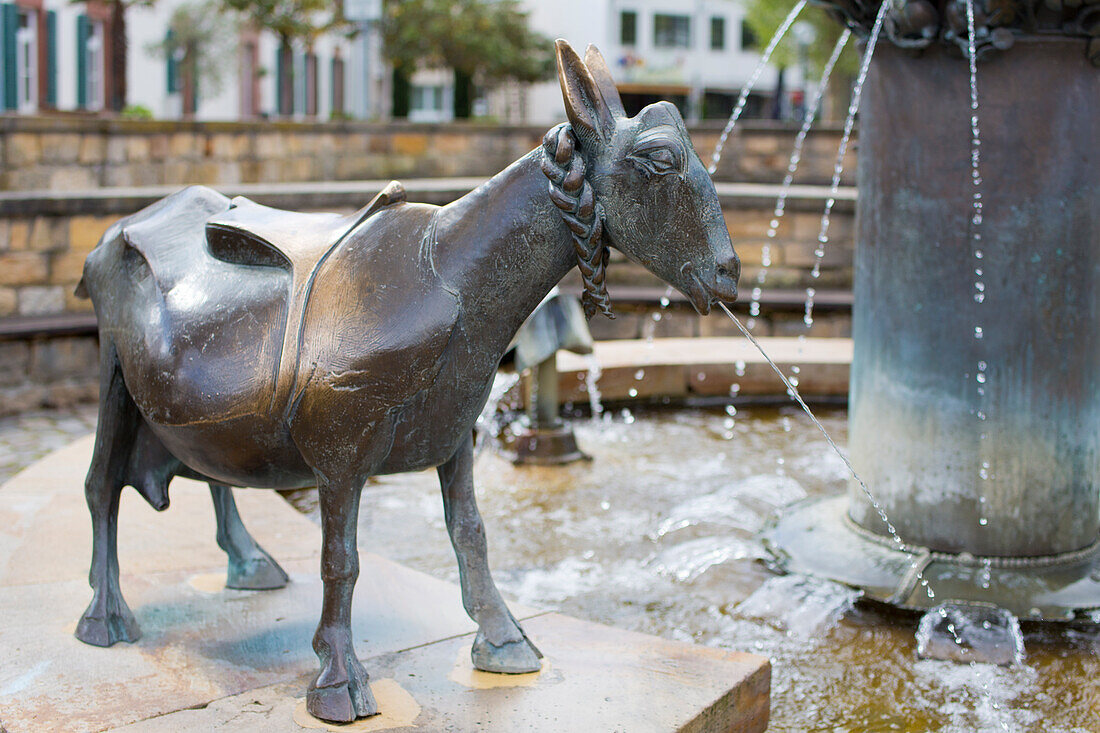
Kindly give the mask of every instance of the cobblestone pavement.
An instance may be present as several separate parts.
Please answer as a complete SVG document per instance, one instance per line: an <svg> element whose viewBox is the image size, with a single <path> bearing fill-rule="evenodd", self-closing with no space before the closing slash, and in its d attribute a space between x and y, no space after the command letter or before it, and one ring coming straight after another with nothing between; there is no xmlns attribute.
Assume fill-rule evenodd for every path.
<svg viewBox="0 0 1100 733"><path fill-rule="evenodd" d="M77 438L94 431L97 411L95 403L66 409L33 411L14 416L0 418L0 484L5 482L19 471L53 451L68 444Z"/></svg>

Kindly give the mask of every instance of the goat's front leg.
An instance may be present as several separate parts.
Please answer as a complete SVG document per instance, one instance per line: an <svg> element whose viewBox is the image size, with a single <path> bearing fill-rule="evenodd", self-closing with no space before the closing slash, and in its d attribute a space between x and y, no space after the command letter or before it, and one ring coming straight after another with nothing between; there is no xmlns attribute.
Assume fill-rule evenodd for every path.
<svg viewBox="0 0 1100 733"><path fill-rule="evenodd" d="M471 653L474 666L483 671L506 673L526 673L540 670L541 653L528 639L506 606L491 576L487 559L487 545L484 526L476 504L472 472L473 464L472 437L471 433L462 442L454 455L438 469L443 496L446 524L458 560L464 608L479 628Z"/></svg>
<svg viewBox="0 0 1100 733"><path fill-rule="evenodd" d="M369 686L368 674L355 654L350 622L353 591L359 570L357 546L357 524L362 483L357 481L331 481L319 476L318 484L323 536L321 574L323 585L323 601L321 619L312 643L320 661L321 670L307 692L307 709L313 716L328 721L345 723L378 713L377 705Z"/></svg>

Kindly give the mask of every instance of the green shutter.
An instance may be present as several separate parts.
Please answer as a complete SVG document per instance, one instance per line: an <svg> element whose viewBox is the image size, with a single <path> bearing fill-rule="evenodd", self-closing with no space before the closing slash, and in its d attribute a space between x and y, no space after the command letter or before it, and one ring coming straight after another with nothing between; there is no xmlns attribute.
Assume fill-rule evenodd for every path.
<svg viewBox="0 0 1100 733"><path fill-rule="evenodd" d="M178 71L178 63L175 56L174 35L173 30L169 29L166 35L165 45L166 55L166 79L167 93L171 94L179 90Z"/></svg>
<svg viewBox="0 0 1100 733"><path fill-rule="evenodd" d="M58 58L57 35L57 12L49 9L46 14L47 88L47 104L55 109L58 103L57 92Z"/></svg>
<svg viewBox="0 0 1100 733"><path fill-rule="evenodd" d="M3 81L3 107L9 110L14 110L18 108L17 66L17 45L16 36L18 28L18 8L13 4L3 4L0 16L2 23L2 43L4 76Z"/></svg>
<svg viewBox="0 0 1100 733"><path fill-rule="evenodd" d="M86 108L88 104L87 95L87 46L90 28L88 19L86 15L82 14L77 17L76 47L77 75L77 108Z"/></svg>

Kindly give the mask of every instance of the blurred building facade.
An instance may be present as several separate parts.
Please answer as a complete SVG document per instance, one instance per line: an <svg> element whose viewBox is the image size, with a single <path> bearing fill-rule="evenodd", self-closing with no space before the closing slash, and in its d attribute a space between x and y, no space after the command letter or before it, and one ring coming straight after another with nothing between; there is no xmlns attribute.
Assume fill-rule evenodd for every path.
<svg viewBox="0 0 1100 733"><path fill-rule="evenodd" d="M159 0L150 7L132 6L126 11L128 85L127 104L144 108L158 119L237 120L272 118L302 120L387 119L392 107L392 76L383 59L377 24L366 16L380 12L380 4L371 0L345 0L345 7L371 6L359 20L359 34L336 32L321 35L313 43L282 50L275 34L226 22L228 41L220 52L221 83L189 70L177 54L165 53L174 11L197 0ZM630 114L659 98L674 101L690 121L726 117L760 57L745 26L743 0L523 0L533 29L552 38L566 38L579 51L594 43L606 58ZM5 0L0 3L0 110L7 113L98 112L110 106L115 80L111 78L111 17L109 4L96 0ZM545 124L564 118L557 80L534 84L507 83L484 92L473 104L473 115L503 122ZM420 69L408 79L408 119L419 122L447 122L454 118L455 77L450 70ZM775 68L766 68L745 111L745 117L768 116L780 77Z"/></svg>
<svg viewBox="0 0 1100 733"><path fill-rule="evenodd" d="M126 11L128 87L127 104L145 108L156 118L190 117L201 120L230 120L280 116L295 119L322 119L372 116L365 81L383 79L375 45L339 33L322 34L310 46L296 45L283 54L275 34L227 24L228 41L219 61L224 64L220 83L184 68L179 55L164 52L174 10L191 0L160 0L151 7L133 6ZM111 76L111 14L107 3L63 0L17 0L0 3L0 106L7 113L96 112L108 107L115 81ZM375 96L384 96L381 86Z"/></svg>
<svg viewBox="0 0 1100 733"><path fill-rule="evenodd" d="M745 10L742 0L557 0L551 3L525 0L533 28L553 38L566 38L580 53L589 44L596 44L607 61L629 114L661 98L675 102L689 120L727 117L744 83L748 81L761 57L744 23ZM562 119L563 111L559 86L555 80L521 88L513 84L489 96L488 113L503 120L542 123ZM766 115L778 81L778 72L769 66L760 77L745 113L749 117Z"/></svg>

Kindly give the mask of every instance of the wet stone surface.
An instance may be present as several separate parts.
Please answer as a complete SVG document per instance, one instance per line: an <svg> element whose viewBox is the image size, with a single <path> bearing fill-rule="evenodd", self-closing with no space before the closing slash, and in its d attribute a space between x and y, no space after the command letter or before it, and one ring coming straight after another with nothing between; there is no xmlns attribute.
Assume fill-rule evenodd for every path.
<svg viewBox="0 0 1100 733"><path fill-rule="evenodd" d="M853 599L846 589L813 581L776 579L759 560L764 551L754 536L772 510L805 497L835 495L847 490L844 467L803 415L792 409L740 408L733 417L723 411L615 412L606 423L577 422L578 441L595 461L558 468L516 467L487 450L479 457L474 474L490 544L490 561L504 593L521 601L629 630L766 655L773 663L771 731L1008 731L1082 733L1100 730L1095 681L1100 674L1100 635L1095 624L1021 624L1026 651L1023 663L1008 667L979 663L967 664L917 657L918 616L860 602L844 614ZM375 479L365 488L359 546L446 580L458 580L454 558L446 533L435 471ZM13 421L0 421L3 448L18 444L24 458L58 436L55 421L38 415L23 419L34 434L12 439ZM822 409L822 422L842 447L846 444L846 412ZM309 513L312 492L302 491L295 502ZM12 459L6 452L4 470L11 471ZM95 413L85 412L89 427Z"/></svg>
<svg viewBox="0 0 1100 733"><path fill-rule="evenodd" d="M1025 662L1011 667L917 659L918 616L859 601L844 586L805 578L777 578L766 567L757 533L771 512L803 498L833 496L847 491L847 470L805 416L793 408L740 407L733 416L722 410L609 410L607 421L596 424L583 417L574 422L579 444L595 460L557 468L515 466L487 450L475 464L475 481L489 541L491 563L502 592L523 602L629 630L768 656L773 664L771 731L1014 731L1064 733L1100 731L1095 681L1100 672L1100 637L1094 624L1024 625ZM435 471L379 478L365 489L360 528L361 546L444 579L458 579L446 533ZM846 446L846 411L822 408L818 414L839 445Z"/></svg>

